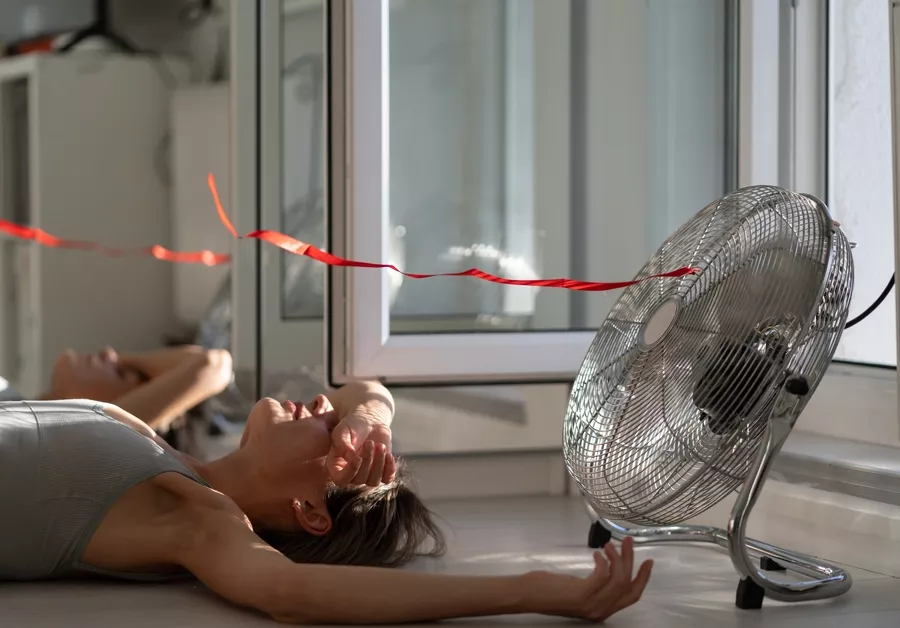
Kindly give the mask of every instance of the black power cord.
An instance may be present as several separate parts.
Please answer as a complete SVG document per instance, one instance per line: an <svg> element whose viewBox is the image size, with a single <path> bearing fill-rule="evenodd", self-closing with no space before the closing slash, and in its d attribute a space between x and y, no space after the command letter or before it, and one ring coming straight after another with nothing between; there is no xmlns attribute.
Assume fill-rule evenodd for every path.
<svg viewBox="0 0 900 628"><path fill-rule="evenodd" d="M849 329L864 320L878 308L894 287L895 281L895 275L892 275L886 287L876 300L865 310L860 314L846 323L845 325L845 329Z"/></svg>

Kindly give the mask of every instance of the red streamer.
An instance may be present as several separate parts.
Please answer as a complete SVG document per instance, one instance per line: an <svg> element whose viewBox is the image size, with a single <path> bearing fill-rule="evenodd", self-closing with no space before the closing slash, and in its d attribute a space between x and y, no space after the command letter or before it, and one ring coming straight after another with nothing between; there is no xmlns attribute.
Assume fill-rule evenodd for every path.
<svg viewBox="0 0 900 628"><path fill-rule="evenodd" d="M266 242L292 254L305 256L316 261L332 266L379 269L390 269L412 279L422 279L434 277L460 277L467 276L498 284L552 288L559 288L577 291L607 291L627 287L652 278L673 278L695 273L696 269L687 267L630 281L610 282L593 282L564 278L528 280L499 277L476 268L450 273L426 274L405 272L393 265L352 260L335 256L316 247L279 232L268 230L258 230L241 237L227 216L221 202L213 175L208 174L208 183L220 221L236 239L255 239ZM231 262L230 255L207 250L183 252L173 251L157 244L149 247L129 248L111 247L90 241L62 239L37 228L24 226L0 219L0 232L22 240L33 241L43 246L54 248L92 251L111 257L146 256L172 263L202 264L208 266L222 265Z"/></svg>
<svg viewBox="0 0 900 628"><path fill-rule="evenodd" d="M148 256L167 262L201 264L212 266L224 264L230 262L230 256L226 254L218 254L208 250L189 252L179 252L170 250L158 245L129 249L109 247L95 242L76 240L68 240L56 237L40 229L20 225L0 219L0 232L22 240L33 241L43 246L54 248L93 251L111 257Z"/></svg>
<svg viewBox="0 0 900 628"><path fill-rule="evenodd" d="M390 269L412 279L422 279L436 277L457 277L468 276L495 283L508 285L556 288L578 291L607 291L627 287L652 278L679 277L695 273L696 269L685 267L665 273L648 276L637 280L618 282L592 282L564 278L529 280L507 278L496 276L476 268L450 273L425 274L405 272L391 264L357 261L339 257L321 250L314 246L279 232L268 230L256 230L242 237L264 241L293 254L302 255L330 266L382 269ZM227 216L221 203L213 175L208 174L208 183L220 220L235 238L241 238Z"/></svg>

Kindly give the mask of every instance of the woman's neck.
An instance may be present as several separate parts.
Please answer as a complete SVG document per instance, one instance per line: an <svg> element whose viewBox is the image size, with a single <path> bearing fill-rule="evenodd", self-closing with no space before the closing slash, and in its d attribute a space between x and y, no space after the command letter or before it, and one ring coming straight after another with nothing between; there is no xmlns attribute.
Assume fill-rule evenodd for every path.
<svg viewBox="0 0 900 628"><path fill-rule="evenodd" d="M245 448L241 448L217 460L204 464L197 470L199 474L213 489L222 493L232 499L245 514L252 519L257 513L264 512L268 506L260 497L267 492L259 489L263 483L259 476L258 469Z"/></svg>

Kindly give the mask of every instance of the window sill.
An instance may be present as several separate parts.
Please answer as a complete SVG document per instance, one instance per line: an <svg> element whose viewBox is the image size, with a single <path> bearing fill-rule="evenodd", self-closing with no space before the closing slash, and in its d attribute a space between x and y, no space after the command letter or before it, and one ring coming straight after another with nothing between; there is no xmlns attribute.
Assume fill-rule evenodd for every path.
<svg viewBox="0 0 900 628"><path fill-rule="evenodd" d="M771 479L852 496L893 505L900 506L900 447L860 442L830 436L797 431L790 436L772 469Z"/></svg>
<svg viewBox="0 0 900 628"><path fill-rule="evenodd" d="M772 479L892 505L900 506L900 420L897 401L897 371L892 369L868 367L836 362L831 367L804 411L773 467Z"/></svg>
<svg viewBox="0 0 900 628"><path fill-rule="evenodd" d="M893 369L870 367L835 362L829 369L797 423L795 431L820 435L845 440L900 447L900 418L897 401L897 371Z"/></svg>

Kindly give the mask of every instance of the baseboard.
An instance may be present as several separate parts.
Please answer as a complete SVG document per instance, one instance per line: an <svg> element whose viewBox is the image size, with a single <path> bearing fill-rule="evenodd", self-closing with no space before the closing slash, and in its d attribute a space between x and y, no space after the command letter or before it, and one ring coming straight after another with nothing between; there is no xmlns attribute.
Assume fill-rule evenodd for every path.
<svg viewBox="0 0 900 628"><path fill-rule="evenodd" d="M418 489L423 498L436 500L548 495L563 495L566 491L568 477L561 452L557 451L406 457L406 461L415 478Z"/></svg>

